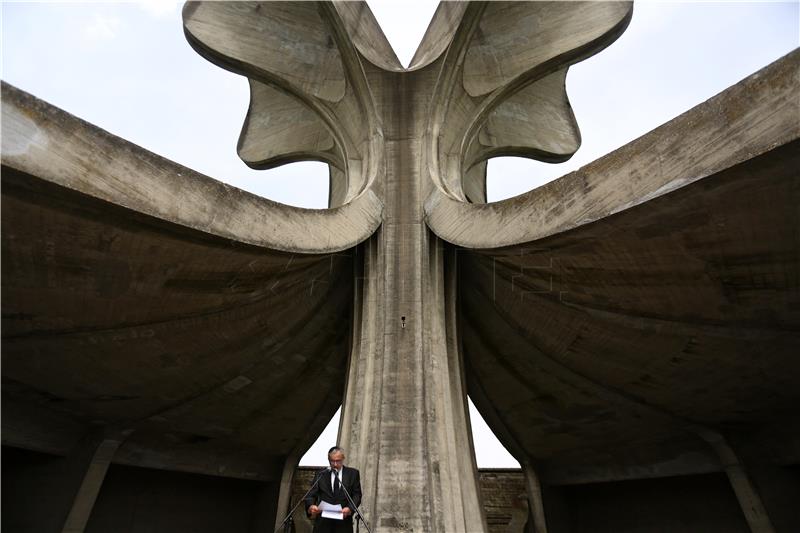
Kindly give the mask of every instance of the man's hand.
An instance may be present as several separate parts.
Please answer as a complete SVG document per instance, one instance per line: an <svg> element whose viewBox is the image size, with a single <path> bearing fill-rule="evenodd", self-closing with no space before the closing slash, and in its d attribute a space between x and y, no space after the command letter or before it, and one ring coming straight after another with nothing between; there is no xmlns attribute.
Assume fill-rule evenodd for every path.
<svg viewBox="0 0 800 533"><path fill-rule="evenodd" d="M315 517L322 513L321 512L321 511L317 505L311 505L308 510L311 517Z"/></svg>
<svg viewBox="0 0 800 533"><path fill-rule="evenodd" d="M349 507L344 507L342 510L342 511L344 518L345 518L349 517L352 513L352 512Z"/></svg>

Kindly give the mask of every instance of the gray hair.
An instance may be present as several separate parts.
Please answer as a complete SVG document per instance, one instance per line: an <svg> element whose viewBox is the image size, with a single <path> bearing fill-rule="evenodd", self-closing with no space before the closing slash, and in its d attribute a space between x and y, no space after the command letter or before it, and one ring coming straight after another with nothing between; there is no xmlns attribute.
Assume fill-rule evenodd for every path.
<svg viewBox="0 0 800 533"><path fill-rule="evenodd" d="M340 453L345 456L345 452L344 448L337 446L335 446L330 448L328 452L328 456L329 456L335 453Z"/></svg>

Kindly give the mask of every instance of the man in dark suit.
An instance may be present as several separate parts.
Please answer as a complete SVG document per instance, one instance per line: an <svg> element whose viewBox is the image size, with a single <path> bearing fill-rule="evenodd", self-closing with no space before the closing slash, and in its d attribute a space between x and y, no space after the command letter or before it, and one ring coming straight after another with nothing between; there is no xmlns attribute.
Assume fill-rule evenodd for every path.
<svg viewBox="0 0 800 533"><path fill-rule="evenodd" d="M336 446L329 449L328 456L330 467L318 473L313 482L312 489L305 499L306 512L310 517L316 518L313 533L353 533L353 515L356 511L351 506L359 506L361 502L360 474L358 470L344 466L345 453L343 448ZM319 505L322 500L334 505L338 504L342 506L343 520L333 519L320 517L321 512ZM347 496L348 492L352 500L352 505Z"/></svg>

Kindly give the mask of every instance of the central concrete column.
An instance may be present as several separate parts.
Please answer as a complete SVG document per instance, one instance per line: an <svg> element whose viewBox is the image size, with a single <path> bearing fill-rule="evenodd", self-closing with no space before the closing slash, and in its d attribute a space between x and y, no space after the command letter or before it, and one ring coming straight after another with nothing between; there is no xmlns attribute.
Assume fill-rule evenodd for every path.
<svg viewBox="0 0 800 533"><path fill-rule="evenodd" d="M426 108L421 96L430 94L424 75L384 73L376 92L388 105L381 107L385 123L386 171L382 188L385 205L384 224L363 247L363 271L358 272L352 350L340 430L340 443L347 449L349 462L362 470L363 510L374 531L445 532L449 533L486 531L480 504L456 320L455 253L431 234L424 222L422 203L427 192L422 186L420 146Z"/></svg>

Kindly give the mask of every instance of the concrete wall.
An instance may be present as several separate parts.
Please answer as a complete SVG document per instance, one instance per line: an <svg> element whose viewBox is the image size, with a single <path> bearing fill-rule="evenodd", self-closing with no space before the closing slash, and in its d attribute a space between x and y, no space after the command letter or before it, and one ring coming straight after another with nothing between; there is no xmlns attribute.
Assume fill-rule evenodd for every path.
<svg viewBox="0 0 800 533"><path fill-rule="evenodd" d="M520 470L516 469L485 469L479 471L479 479L483 505L487 518L489 533L501 533L522 532L527 518L528 511L527 498L524 479ZM298 502L306 492L312 481L315 472L323 467L301 467L297 469L293 482L292 493L292 504ZM302 506L295 516L295 533L310 533L312 529L312 523L306 518ZM368 506L370 502L364 501L364 505Z"/></svg>
<svg viewBox="0 0 800 533"><path fill-rule="evenodd" d="M66 517L62 503L74 496L65 482L71 477L67 461L62 457L2 446L2 532L41 532L60 531ZM52 512L42 512L55 509L60 509Z"/></svg>
<svg viewBox="0 0 800 533"><path fill-rule="evenodd" d="M222 532L251 532L259 495L265 484L258 482L154 470L116 465L111 465L88 524L87 533L140 533L158 531L203 533Z"/></svg>
<svg viewBox="0 0 800 533"><path fill-rule="evenodd" d="M656 532L673 533L748 533L749 529L726 476L721 473L607 483L567 486L551 489L548 508L548 524L552 533L605 533L651 533ZM561 513L555 510L561 506Z"/></svg>
<svg viewBox="0 0 800 533"><path fill-rule="evenodd" d="M272 530L277 485L268 483L113 465L108 472L86 529L88 533L134 533L154 531L187 532L262 532ZM721 473L630 481L545 487L544 496L549 533L674 533L747 533L748 528L726 476ZM64 517L52 512L54 501L64 501L64 481L68 476L65 458L3 446L2 491L2 531L7 532L36 532L59 531ZM513 469L482 469L479 473L482 502L490 533L522 533L529 530L527 497L522 471ZM291 505L300 501L319 467L297 468L292 486ZM775 524L777 532L791 531L798 514L781 501L780 493L764 502L778 504L785 512ZM312 526L301 505L295 516L295 533L310 533ZM800 477L800 468L782 468L782 475L796 483Z"/></svg>
<svg viewBox="0 0 800 533"><path fill-rule="evenodd" d="M550 487L544 492L549 533L717 533L747 533L748 528L726 476L721 473L619 482ZM528 509L524 477L520 469L481 469L479 473L482 502L490 533L522 533L527 531ZM317 468L298 468L293 485L293 502L298 502L308 487ZM297 516L296 533L309 533L312 526L301 510Z"/></svg>
<svg viewBox="0 0 800 533"><path fill-rule="evenodd" d="M544 498L549 533L748 533L748 527L727 477L724 472L628 481L545 487ZM523 473L516 469L479 469L479 477L482 503L489 531L493 533L526 533L530 530L526 489ZM780 498L782 494L788 494L786 489L764 500L770 509L777 533L796 531L797 517ZM298 467L292 485L292 504L298 502L310 485L313 475L320 467ZM301 506L295 517L295 533L310 533L313 525L305 516ZM789 478L788 485L800 481L800 467L781 468L782 476Z"/></svg>
<svg viewBox="0 0 800 533"><path fill-rule="evenodd" d="M528 511L527 498L524 479L520 470L514 469L479 470L479 478L482 500L487 519L489 532L493 533L522 532L527 518ZM297 469L293 482L292 491L292 504L298 502L308 489L313 479L314 473L323 467L301 467ZM302 505L295 516L295 533L311 533L313 525L306 517ZM364 501L364 506L368 506L370 502Z"/></svg>
<svg viewBox="0 0 800 533"><path fill-rule="evenodd" d="M800 465L796 465L778 467L757 465L748 472L763 502L772 523L777 532L784 532L800 531L800 472Z"/></svg>
<svg viewBox="0 0 800 533"><path fill-rule="evenodd" d="M86 529L86 533L141 533L145 532L198 533L243 533L271 531L274 520L274 503L277 498L277 487L267 483L116 465L112 465L108 471ZM63 500L59 487L63 485L66 460L60 457L3 446L2 491L2 530L9 533L61 531L65 517L63 512L52 513L54 499Z"/></svg>

